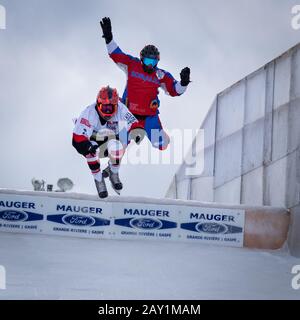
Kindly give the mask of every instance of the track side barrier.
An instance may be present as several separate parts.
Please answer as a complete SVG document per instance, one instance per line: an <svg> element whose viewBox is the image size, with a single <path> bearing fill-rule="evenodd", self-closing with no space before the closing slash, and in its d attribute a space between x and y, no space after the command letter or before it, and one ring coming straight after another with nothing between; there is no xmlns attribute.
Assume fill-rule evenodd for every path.
<svg viewBox="0 0 300 320"><path fill-rule="evenodd" d="M102 239L145 240L172 241L183 241L193 243L213 244L217 245L266 249L280 249L286 241L290 220L289 213L285 208L240 206L167 199L158 199L134 197L112 197L102 200L95 196L82 194L49 192L34 192L0 189L0 231L7 232L35 233L42 234Z"/></svg>

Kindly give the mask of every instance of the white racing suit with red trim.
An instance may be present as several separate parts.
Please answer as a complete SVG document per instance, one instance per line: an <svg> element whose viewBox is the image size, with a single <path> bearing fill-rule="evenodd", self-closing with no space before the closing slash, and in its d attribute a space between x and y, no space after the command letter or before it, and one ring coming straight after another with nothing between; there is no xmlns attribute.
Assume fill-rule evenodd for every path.
<svg viewBox="0 0 300 320"><path fill-rule="evenodd" d="M73 138L72 143L75 149L86 158L89 167L95 179L100 181L102 177L100 168L99 153L101 157L109 157L110 159L109 164L113 172L118 172L120 165L120 161L125 151L128 141L128 132L132 126L137 120L123 103L119 102L117 112L108 122L101 118L96 108L96 103L89 106L83 111L77 119L75 125L73 132ZM99 149L98 154L89 154L89 147L94 144L99 144ZM95 138L95 132L99 134L100 140Z"/></svg>
<svg viewBox="0 0 300 320"><path fill-rule="evenodd" d="M127 105L130 111L140 122L134 124L131 129L139 128L143 128L146 132L148 138L154 147L162 150L166 148L169 143L169 138L163 129L159 117L159 110L158 110L160 102L158 98L159 88L163 89L165 93L171 96L179 96L184 93L187 87L181 85L179 81L175 80L173 76L168 72L157 67L153 73L149 74L144 71L141 60L124 53L113 40L106 46L110 57L126 74L127 78L126 88L122 97L122 102Z"/></svg>

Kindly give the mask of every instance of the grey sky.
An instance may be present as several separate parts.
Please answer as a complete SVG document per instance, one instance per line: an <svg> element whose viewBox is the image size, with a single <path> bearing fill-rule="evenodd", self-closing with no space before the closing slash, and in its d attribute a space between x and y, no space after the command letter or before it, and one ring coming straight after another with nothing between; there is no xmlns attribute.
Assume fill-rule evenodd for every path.
<svg viewBox="0 0 300 320"><path fill-rule="evenodd" d="M214 97L217 93L280 54L300 41L300 32L291 28L291 8L300 1L288 0L238 0L140 1L92 0L82 1L60 0L0 0L7 10L7 30L0 30L0 148L1 152L0 187L31 189L30 181L33 176L44 179L49 183L55 183L60 176L71 177L76 185L75 191L95 193L93 181L85 162L71 146L72 118L77 116L83 108L94 101L99 88L107 84L116 86L121 94L125 84L125 74L108 58L99 25L100 18L110 16L112 20L114 37L124 52L136 55L145 44L152 43L159 47L161 54L160 67L169 71L178 79L180 70L190 65L193 82L184 96L173 98L161 94L161 118L165 128L198 128ZM121 177L125 185L124 195L163 196L176 169L174 165L126 165L121 170Z"/></svg>

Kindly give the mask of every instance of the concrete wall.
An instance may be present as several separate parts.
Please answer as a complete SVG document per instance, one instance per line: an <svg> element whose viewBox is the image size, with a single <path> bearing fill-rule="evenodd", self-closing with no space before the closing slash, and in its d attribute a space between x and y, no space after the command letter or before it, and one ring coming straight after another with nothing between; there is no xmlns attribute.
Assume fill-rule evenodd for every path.
<svg viewBox="0 0 300 320"><path fill-rule="evenodd" d="M281 206L291 209L292 219L289 242L291 252L295 255L300 255L300 155L300 43L279 57L222 92L218 94L213 104L201 126L204 130L205 140L204 152L205 156L205 170L200 176L185 176L186 163L182 165L174 178L169 190L177 190L177 192L167 192L167 197L174 198L239 204L256 205Z"/></svg>

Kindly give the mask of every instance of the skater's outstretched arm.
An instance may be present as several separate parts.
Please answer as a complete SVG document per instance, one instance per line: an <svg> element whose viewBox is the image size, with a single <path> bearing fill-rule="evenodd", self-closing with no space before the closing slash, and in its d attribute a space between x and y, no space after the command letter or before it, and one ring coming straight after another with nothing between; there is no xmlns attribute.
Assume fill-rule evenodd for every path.
<svg viewBox="0 0 300 320"><path fill-rule="evenodd" d="M102 27L103 36L102 36L105 40L107 47L108 53L110 57L121 69L127 73L128 67L129 65L132 61L137 59L123 52L117 44L113 39L111 21L109 17L105 17L100 21L101 29Z"/></svg>
<svg viewBox="0 0 300 320"><path fill-rule="evenodd" d="M161 73L160 77L160 81L161 87L166 93L167 94L171 96L177 96L181 95L186 91L187 87L190 82L190 69L187 67L183 69L182 70L180 74L180 81L178 81L169 73L165 71L161 70L159 72Z"/></svg>

